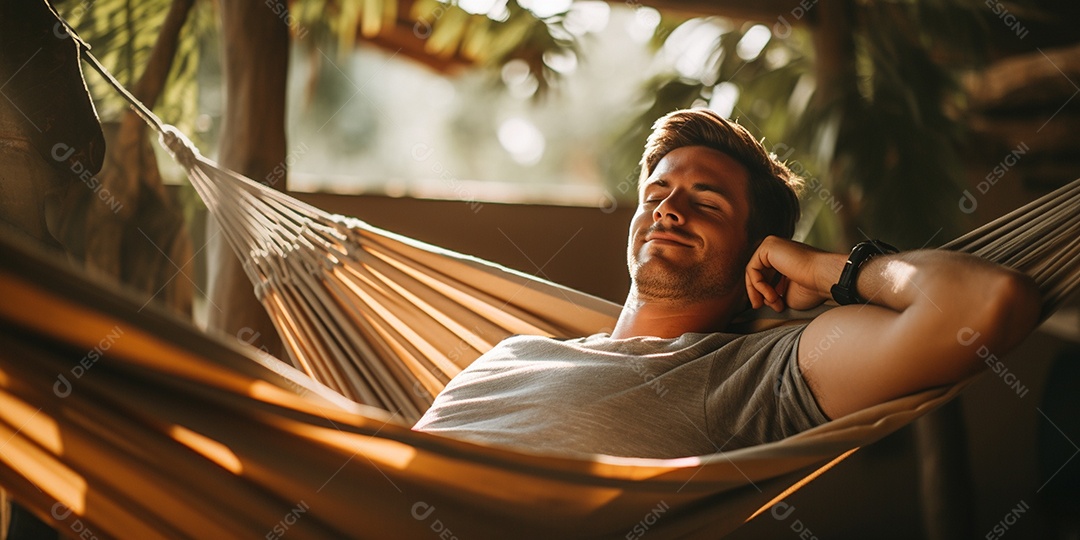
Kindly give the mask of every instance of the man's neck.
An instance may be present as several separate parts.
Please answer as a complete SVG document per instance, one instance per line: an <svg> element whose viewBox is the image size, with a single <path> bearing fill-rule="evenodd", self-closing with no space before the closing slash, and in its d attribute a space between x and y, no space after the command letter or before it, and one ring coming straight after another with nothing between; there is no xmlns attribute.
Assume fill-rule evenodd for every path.
<svg viewBox="0 0 1080 540"><path fill-rule="evenodd" d="M643 299L632 289L624 305L615 328L610 337L618 339L642 336L650 336L664 338L674 338L690 332L708 333L720 331L727 326L734 314L734 310L730 307L718 309L719 304L731 306L733 302L714 299L703 301L693 301L674 299Z"/></svg>

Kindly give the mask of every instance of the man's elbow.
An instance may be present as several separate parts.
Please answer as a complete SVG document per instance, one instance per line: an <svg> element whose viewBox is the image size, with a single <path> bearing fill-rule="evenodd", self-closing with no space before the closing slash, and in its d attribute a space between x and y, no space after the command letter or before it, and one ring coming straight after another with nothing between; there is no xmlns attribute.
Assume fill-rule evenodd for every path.
<svg viewBox="0 0 1080 540"><path fill-rule="evenodd" d="M988 318L986 322L990 338L996 348L1002 353L1018 345L1034 328L1039 320L1041 309L1041 296L1035 281L1028 275L1010 270L1003 273L986 292L987 305L984 312Z"/></svg>

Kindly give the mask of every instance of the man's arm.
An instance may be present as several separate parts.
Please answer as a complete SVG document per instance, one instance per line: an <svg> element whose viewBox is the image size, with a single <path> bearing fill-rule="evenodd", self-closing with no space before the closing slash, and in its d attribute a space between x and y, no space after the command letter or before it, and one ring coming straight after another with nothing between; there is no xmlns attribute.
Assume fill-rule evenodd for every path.
<svg viewBox="0 0 1080 540"><path fill-rule="evenodd" d="M825 415L837 418L872 405L932 387L958 382L984 367L977 352L983 346L999 356L1016 345L1035 327L1040 311L1040 296L1031 277L971 255L941 250L922 250L875 257L862 266L855 284L860 297L869 299L870 304L841 306L819 316L808 325L800 340L798 355L800 368ZM830 288L837 281L848 256L820 251L807 245L775 237L766 238L751 258L746 275L748 295L754 308L764 304L778 310L786 305L798 309L809 309L831 298ZM768 279L777 272L783 276L774 288Z"/></svg>

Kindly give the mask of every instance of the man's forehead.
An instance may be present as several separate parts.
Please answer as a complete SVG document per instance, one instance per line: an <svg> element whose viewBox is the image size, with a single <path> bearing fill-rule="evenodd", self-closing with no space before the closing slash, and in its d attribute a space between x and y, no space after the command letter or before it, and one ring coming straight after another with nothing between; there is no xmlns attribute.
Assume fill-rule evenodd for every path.
<svg viewBox="0 0 1080 540"><path fill-rule="evenodd" d="M702 146L689 146L675 149L668 153L658 162L651 175L645 181L642 187L655 183L669 177L684 177L691 178L697 183L703 182L727 187L732 182L744 183L748 179L749 175L745 167L731 156L719 150Z"/></svg>

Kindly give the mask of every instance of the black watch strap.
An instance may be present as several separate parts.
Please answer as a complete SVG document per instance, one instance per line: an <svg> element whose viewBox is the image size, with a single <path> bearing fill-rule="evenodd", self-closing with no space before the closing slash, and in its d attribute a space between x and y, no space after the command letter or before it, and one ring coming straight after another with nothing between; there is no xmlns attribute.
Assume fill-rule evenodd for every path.
<svg viewBox="0 0 1080 540"><path fill-rule="evenodd" d="M859 296L856 289L856 283L859 271L864 264L875 256L899 252L896 248L886 243L876 240L868 240L856 244L852 250L837 283L833 285L830 291L834 300L840 305L846 305L859 303L864 304L869 302Z"/></svg>

